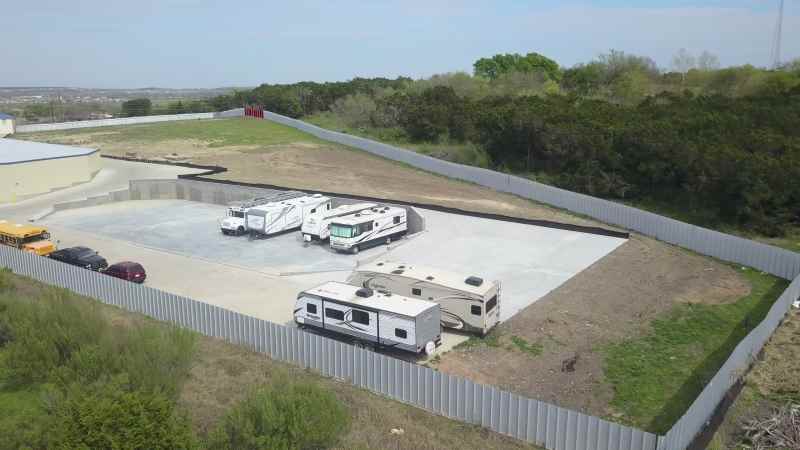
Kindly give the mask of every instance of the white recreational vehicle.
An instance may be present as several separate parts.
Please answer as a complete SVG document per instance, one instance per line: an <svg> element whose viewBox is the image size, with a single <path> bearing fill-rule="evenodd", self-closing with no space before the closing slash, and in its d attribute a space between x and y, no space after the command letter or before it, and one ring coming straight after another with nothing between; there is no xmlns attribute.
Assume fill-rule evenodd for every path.
<svg viewBox="0 0 800 450"><path fill-rule="evenodd" d="M393 240L407 233L407 212L405 208L390 206L379 206L363 210L344 216L338 217L332 220L330 226L330 245L333 250L344 252L357 253L362 249L381 244L388 244Z"/></svg>
<svg viewBox="0 0 800 450"><path fill-rule="evenodd" d="M309 215L302 223L301 231L304 241L309 242L314 240L323 241L327 240L330 236L330 232L329 228L331 221L339 217L348 215L363 210L378 206L373 203L358 203L356 204L342 205L332 209L319 211L317 213Z"/></svg>
<svg viewBox="0 0 800 450"><path fill-rule="evenodd" d="M272 202L284 200L299 197L306 195L305 193L297 191L286 191L274 195L258 197L243 201L229 203L226 215L220 223L221 232L226 235L233 235L238 236L243 235L246 231L245 217L247 212L250 208Z"/></svg>
<svg viewBox="0 0 800 450"><path fill-rule="evenodd" d="M286 231L301 228L304 218L319 211L331 209L331 198L318 194L314 194L284 200L276 201L250 208L245 215L246 230L252 235L268 236Z"/></svg>
<svg viewBox="0 0 800 450"><path fill-rule="evenodd" d="M433 301L441 305L442 326L484 335L499 322L500 283L497 281L489 282L475 276L465 276L433 268L383 261L377 261L357 268L348 278L347 283L383 292L390 292L394 294Z"/></svg>
<svg viewBox="0 0 800 450"><path fill-rule="evenodd" d="M357 344L381 348L396 348L415 353L432 354L441 343L440 307L437 303L389 294L338 282L327 282L315 288L302 292L298 295L294 311L294 318L299 327L307 327L352 337Z"/></svg>

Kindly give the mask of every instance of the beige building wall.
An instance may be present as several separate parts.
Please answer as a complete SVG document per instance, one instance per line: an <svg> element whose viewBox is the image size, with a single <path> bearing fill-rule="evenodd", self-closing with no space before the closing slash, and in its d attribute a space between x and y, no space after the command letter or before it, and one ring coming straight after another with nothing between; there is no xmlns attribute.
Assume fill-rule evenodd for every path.
<svg viewBox="0 0 800 450"><path fill-rule="evenodd" d="M99 170L101 166L99 152L87 155L14 164L0 165L0 203L15 202L39 194L85 182L90 181Z"/></svg>
<svg viewBox="0 0 800 450"><path fill-rule="evenodd" d="M0 138L4 137L8 135L14 134L15 130L14 123L14 119L0 119Z"/></svg>

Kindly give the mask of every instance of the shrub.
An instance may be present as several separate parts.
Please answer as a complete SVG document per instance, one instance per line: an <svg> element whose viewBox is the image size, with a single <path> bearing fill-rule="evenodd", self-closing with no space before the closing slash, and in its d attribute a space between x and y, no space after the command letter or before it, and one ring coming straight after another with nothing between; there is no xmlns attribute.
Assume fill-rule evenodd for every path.
<svg viewBox="0 0 800 450"><path fill-rule="evenodd" d="M95 383L87 388L77 384L73 385L57 400L53 415L50 446L60 448L151 449L188 449L197 447L187 418L177 413L172 401L159 392L131 389L128 377L120 376L108 382Z"/></svg>
<svg viewBox="0 0 800 450"><path fill-rule="evenodd" d="M210 437L209 448L214 449L307 449L324 448L334 445L339 435L348 427L349 417L345 410L332 393L313 383L293 381L284 378L257 390L230 411L222 420L219 426Z"/></svg>

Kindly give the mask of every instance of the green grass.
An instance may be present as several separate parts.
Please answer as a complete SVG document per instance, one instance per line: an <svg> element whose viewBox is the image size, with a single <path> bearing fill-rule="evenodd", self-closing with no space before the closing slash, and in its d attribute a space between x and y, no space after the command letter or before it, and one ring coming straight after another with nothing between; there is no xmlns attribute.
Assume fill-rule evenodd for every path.
<svg viewBox="0 0 800 450"><path fill-rule="evenodd" d="M28 435L39 431L35 424L44 413L41 400L41 389L37 386L25 389L13 391L0 390L0 435L7 439L6 443L0 442L0 449L11 448L28 441Z"/></svg>
<svg viewBox="0 0 800 450"><path fill-rule="evenodd" d="M152 143L178 139L189 139L207 142L210 147L266 145L274 145L301 142L319 143L323 142L310 135L289 127L265 120L225 119L215 119L211 120L197 120L96 128L88 130L81 129L31 134L25 138L35 139L40 138L47 139L48 135L65 136L107 132L109 134L92 136L92 139L102 142L129 142Z"/></svg>
<svg viewBox="0 0 800 450"><path fill-rule="evenodd" d="M538 342L531 343L521 337L515 335L511 335L510 340L512 345L512 349L516 349L533 357L539 356L543 353L544 349L544 345Z"/></svg>
<svg viewBox="0 0 800 450"><path fill-rule="evenodd" d="M609 345L604 348L606 380L613 385L615 393L611 405L623 415L623 420L651 432L664 433L680 417L728 357L737 344L762 320L776 299L789 283L751 269L742 269L742 273L753 287L750 294L734 303L720 305L680 304L651 323L651 331L642 337Z"/></svg>
<svg viewBox="0 0 800 450"><path fill-rule="evenodd" d="M453 347L454 350L469 350L475 348L484 346L496 348L501 346L500 337L501 337L499 331L495 328L486 335L482 337L472 335L467 340L460 343Z"/></svg>

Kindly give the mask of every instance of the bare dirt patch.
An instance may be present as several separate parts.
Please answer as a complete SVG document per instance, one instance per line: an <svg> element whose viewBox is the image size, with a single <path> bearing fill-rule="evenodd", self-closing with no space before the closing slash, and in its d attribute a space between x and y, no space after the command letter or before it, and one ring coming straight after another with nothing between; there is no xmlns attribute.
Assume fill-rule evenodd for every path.
<svg viewBox="0 0 800 450"><path fill-rule="evenodd" d="M651 320L677 303L691 300L713 303L734 301L749 293L749 285L734 269L704 257L689 253L648 238L634 235L630 241L498 327L500 346L480 345L452 351L443 356L438 367L442 371L501 386L511 391L596 415L612 416L616 413L607 407L613 396L612 387L603 380L603 356L598 350L604 344L639 335L646 331ZM523 354L509 342L511 336L521 337L528 342L541 345L543 350L540 355ZM574 371L562 371L562 365L572 359Z"/></svg>

